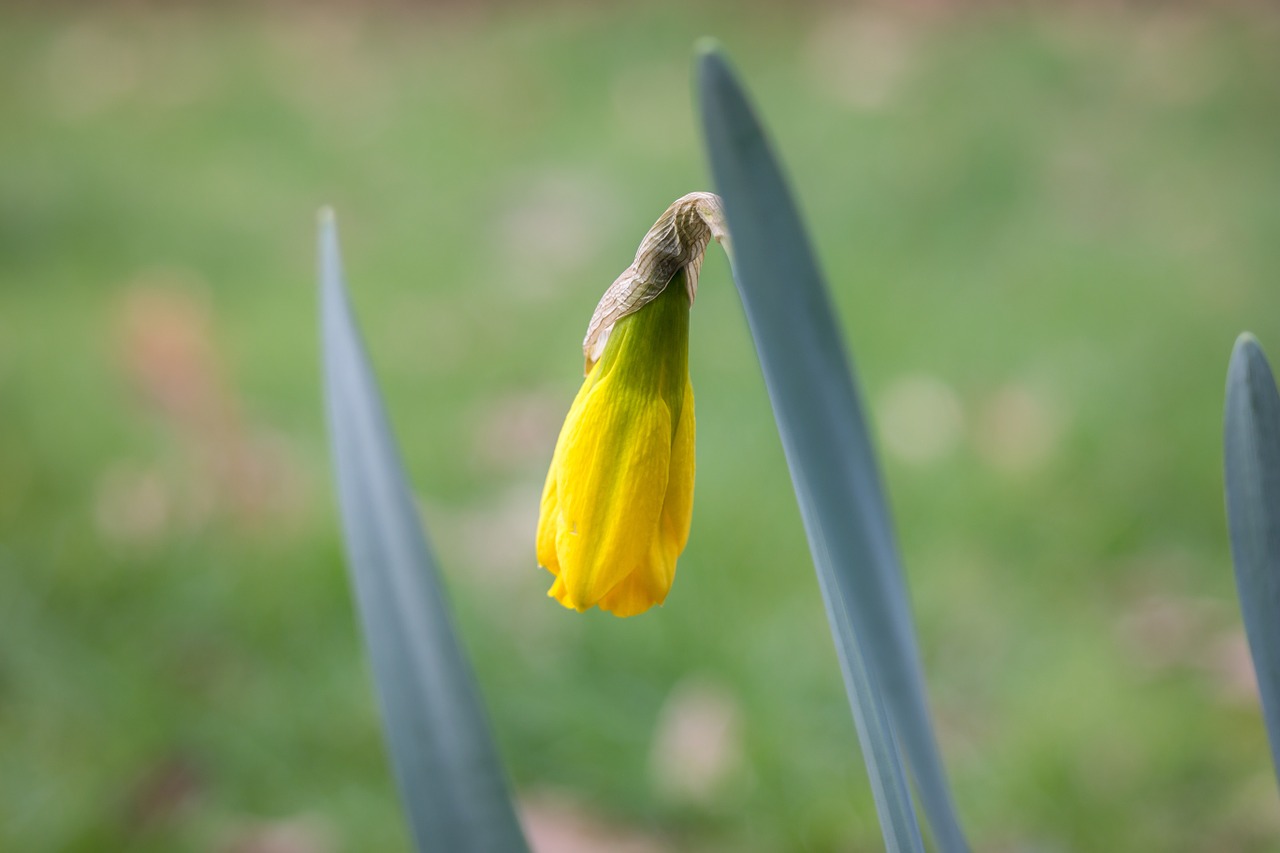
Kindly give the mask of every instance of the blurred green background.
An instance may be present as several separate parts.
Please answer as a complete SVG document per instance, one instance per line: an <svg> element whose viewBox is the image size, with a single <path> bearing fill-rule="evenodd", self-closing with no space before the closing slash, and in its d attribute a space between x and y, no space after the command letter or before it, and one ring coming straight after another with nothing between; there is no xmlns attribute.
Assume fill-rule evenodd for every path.
<svg viewBox="0 0 1280 853"><path fill-rule="evenodd" d="M1233 592L1219 475L1222 388L1231 341L1245 327L1280 356L1280 14L1262 4L1156 9L1082 3L1030 13L1008 7L667 4L600 9L586 4L164 6L160 4L0 6L0 849L331 851L407 849L342 563L319 399L313 231L319 205L337 207L352 291L514 784L540 851L838 851L878 849L878 829L819 595L759 371L723 256L712 247L693 317L691 362L700 420L694 533L666 607L635 619L566 612L549 599L531 548L538 496L559 423L581 378L580 341L595 302L671 199L709 186L688 83L694 39L718 34L753 90L790 172L825 265L880 437L940 733L962 819L980 850L1260 850L1280 847L1280 811Z"/></svg>

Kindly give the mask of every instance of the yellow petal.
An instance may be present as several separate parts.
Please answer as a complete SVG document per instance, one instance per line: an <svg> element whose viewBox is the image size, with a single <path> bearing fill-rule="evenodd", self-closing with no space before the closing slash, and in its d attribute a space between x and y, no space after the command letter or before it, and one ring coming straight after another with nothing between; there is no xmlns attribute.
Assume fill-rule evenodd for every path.
<svg viewBox="0 0 1280 853"><path fill-rule="evenodd" d="M536 554L538 563L555 575L559 575L559 563L555 550L555 534L558 509L556 482L556 465L553 460L546 479L541 501L536 543Z"/></svg>
<svg viewBox="0 0 1280 853"><path fill-rule="evenodd" d="M579 609L573 607L573 605L566 600L565 585L562 578L557 576L548 592L548 596L554 598L567 608L572 609Z"/></svg>
<svg viewBox="0 0 1280 853"><path fill-rule="evenodd" d="M650 550L629 575L609 591L598 603L601 608L621 617L636 615L663 603L673 583L677 559L687 543L691 523L694 476L694 443L695 423L692 388L686 380L681 413L674 434L667 487L659 523Z"/></svg>
<svg viewBox="0 0 1280 853"><path fill-rule="evenodd" d="M675 433L671 452L668 485L662 511L660 537L664 551L674 573L675 560L686 546L691 524L695 475L695 425L694 398L691 384L686 377L686 381L679 421Z"/></svg>
<svg viewBox="0 0 1280 853"><path fill-rule="evenodd" d="M544 486L541 502L536 544L536 553L538 564L557 576L560 569L555 543L559 517L558 494L556 483L558 469L569 424L574 421L584 402L592 384L592 380L589 376L583 383L575 398L557 441L553 457Z"/></svg>
<svg viewBox="0 0 1280 853"><path fill-rule="evenodd" d="M565 587L562 603L580 610L590 607L628 576L651 551L667 490L673 426L666 403L659 397L641 392L606 375L590 389L577 416L566 421L562 454L556 467L558 512L556 550Z"/></svg>

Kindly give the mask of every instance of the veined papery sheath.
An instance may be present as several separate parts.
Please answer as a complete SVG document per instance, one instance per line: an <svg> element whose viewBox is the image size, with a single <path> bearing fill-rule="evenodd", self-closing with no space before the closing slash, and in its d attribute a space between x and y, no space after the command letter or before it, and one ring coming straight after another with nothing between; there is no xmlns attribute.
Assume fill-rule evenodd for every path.
<svg viewBox="0 0 1280 853"><path fill-rule="evenodd" d="M706 246L713 237L729 248L719 197L709 193L691 193L674 202L646 235L631 266L607 289L592 317L584 343L585 378L560 432L542 496L536 546L538 563L556 576L549 593L566 607L581 611L597 606L618 616L634 616L665 600L674 578L676 562L689 536L694 479L694 402L688 367L689 315Z"/></svg>

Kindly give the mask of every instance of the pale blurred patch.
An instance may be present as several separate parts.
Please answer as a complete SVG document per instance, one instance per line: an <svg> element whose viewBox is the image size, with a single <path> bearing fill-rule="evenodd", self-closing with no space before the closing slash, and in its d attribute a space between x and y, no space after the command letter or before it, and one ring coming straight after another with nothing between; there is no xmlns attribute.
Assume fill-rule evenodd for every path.
<svg viewBox="0 0 1280 853"><path fill-rule="evenodd" d="M177 503L169 478L156 468L149 469L131 462L115 462L98 477L94 505L94 519L96 528L103 539L114 543L136 547L151 545L163 539L169 531L178 510Z"/></svg>
<svg viewBox="0 0 1280 853"><path fill-rule="evenodd" d="M225 360L216 343L206 289L197 274L185 270L153 269L139 274L124 291L115 324L118 360L125 378L147 408L160 417L182 450L181 471L165 471L171 482L167 493L187 495L181 510L159 508L174 501L162 501L150 475L138 477L115 473L103 477L98 499L132 498L134 509L99 508L96 513L103 533L130 536L148 531L156 518L180 512L188 521L203 519L205 500L196 496L213 495L209 503L247 525L297 520L306 508L307 488L290 441L276 430L247 423L238 391L223 368Z"/></svg>
<svg viewBox="0 0 1280 853"><path fill-rule="evenodd" d="M157 267L141 271L129 282L123 296L117 320L117 341L123 369L147 402L168 417L186 424L188 428L227 429L226 421L237 417L229 398L212 337L207 284L200 275L189 269Z"/></svg>
<svg viewBox="0 0 1280 853"><path fill-rule="evenodd" d="M1165 593L1151 593L1140 598L1126 608L1117 624L1118 642L1134 663L1149 674L1156 675L1175 669L1191 668L1201 658L1216 623L1221 619L1222 611L1217 602Z"/></svg>
<svg viewBox="0 0 1280 853"><path fill-rule="evenodd" d="M704 805L716 801L735 772L743 766L742 722L740 704L728 690L712 681L691 675L674 686L659 714L650 750L650 773L652 784L659 793L672 800Z"/></svg>
<svg viewBox="0 0 1280 853"><path fill-rule="evenodd" d="M228 831L226 840L217 846L218 853L332 853L340 849L335 831L331 825L319 815L305 814L285 818L248 824Z"/></svg>
<svg viewBox="0 0 1280 853"><path fill-rule="evenodd" d="M1167 588L1178 583L1178 578L1193 577L1202 570L1191 556L1177 551L1159 551L1141 555L1123 569L1125 574L1140 578L1143 588L1157 591L1143 593L1126 605L1116 624L1117 643L1124 654L1147 675L1154 677L1180 672L1196 675L1216 703L1248 710L1260 709L1260 698L1251 655L1235 602L1171 592Z"/></svg>
<svg viewBox="0 0 1280 853"><path fill-rule="evenodd" d="M810 35L804 54L809 73L816 87L840 103L851 108L870 111L885 107L893 100L911 68L915 46L910 24L902 16L885 9L859 7L852 9L841 9L820 22Z"/></svg>
<svg viewBox="0 0 1280 853"><path fill-rule="evenodd" d="M115 107L137 89L143 75L143 67L137 44L91 20L85 20L70 25L51 41L44 69L44 88L49 114L67 123L77 123L94 117Z"/></svg>
<svg viewBox="0 0 1280 853"><path fill-rule="evenodd" d="M951 387L936 377L920 374L912 374L893 381L877 400L876 411L880 439L886 451L903 461L914 464L925 464L939 460L953 451L960 441L964 428L964 415L960 400Z"/></svg>
<svg viewBox="0 0 1280 853"><path fill-rule="evenodd" d="M1177 671L1192 671L1203 677L1215 701L1220 704L1248 709L1258 709L1259 697L1256 676L1245 635L1237 628L1221 627L1226 621L1226 612L1219 602L1153 595L1136 603L1122 618L1119 627L1120 643L1134 662L1153 675Z"/></svg>
<svg viewBox="0 0 1280 853"><path fill-rule="evenodd" d="M1062 418L1044 391L1018 383L1010 383L1001 388L983 403L978 416L978 425L973 437L979 456L991 466L1007 473L1018 474L1030 472L1044 465L1056 451L1063 428Z"/></svg>
<svg viewBox="0 0 1280 853"><path fill-rule="evenodd" d="M521 798L520 808L523 827L533 853L599 853L604 850L613 853L665 853L674 849L661 840L636 830L611 823L587 810L577 802L565 795L547 792L535 792Z"/></svg>
<svg viewBox="0 0 1280 853"><path fill-rule="evenodd" d="M1201 649L1197 661L1210 682L1216 700L1221 704L1250 709L1260 709L1260 695L1254 666L1247 639L1242 629L1230 628L1219 631L1209 638L1205 647Z"/></svg>

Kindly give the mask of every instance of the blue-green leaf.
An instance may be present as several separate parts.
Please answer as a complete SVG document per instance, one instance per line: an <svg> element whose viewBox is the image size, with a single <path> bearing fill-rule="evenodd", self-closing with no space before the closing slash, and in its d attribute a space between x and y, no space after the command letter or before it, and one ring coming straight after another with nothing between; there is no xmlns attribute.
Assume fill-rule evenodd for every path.
<svg viewBox="0 0 1280 853"><path fill-rule="evenodd" d="M325 398L349 568L378 693L387 742L397 782L419 851L522 851L527 849L508 791L506 779L490 734L478 691L454 631L437 566L425 536L371 368L346 295L333 217L326 211L320 224L320 268Z"/></svg>
<svg viewBox="0 0 1280 853"><path fill-rule="evenodd" d="M1225 491L1231 546L1240 603L1258 682L1274 766L1280 779L1280 395L1267 359L1254 337L1246 333L1237 340L1228 369L1224 438Z"/></svg>
<svg viewBox="0 0 1280 853"><path fill-rule="evenodd" d="M885 834L891 848L919 849L920 840L899 753L900 743L912 769L918 795L940 849L948 853L967 849L951 800L928 714L923 675L895 540L870 439L832 305L790 193L754 112L729 66L714 49L700 56L698 81L704 130L715 186L723 200L734 252L734 274L758 353L804 521Z"/></svg>

